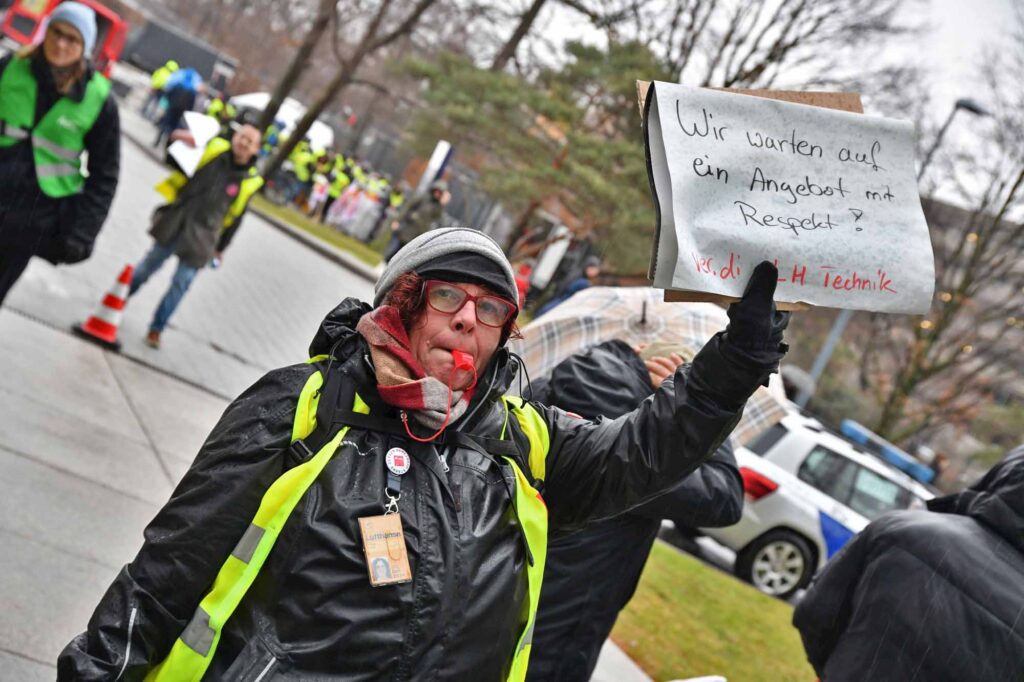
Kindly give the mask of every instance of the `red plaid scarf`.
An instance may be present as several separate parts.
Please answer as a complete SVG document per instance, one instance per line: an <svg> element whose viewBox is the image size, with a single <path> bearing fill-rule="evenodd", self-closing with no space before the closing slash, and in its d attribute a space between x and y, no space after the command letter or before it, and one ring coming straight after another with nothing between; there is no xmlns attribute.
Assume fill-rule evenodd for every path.
<svg viewBox="0 0 1024 682"><path fill-rule="evenodd" d="M473 389L453 391L437 378L428 375L412 355L408 335L402 323L398 309L393 306L381 306L364 315L357 324L357 330L369 344L378 384L378 392L385 403L404 410L420 424L433 430L440 429L445 422L454 423L463 415L473 394Z"/></svg>

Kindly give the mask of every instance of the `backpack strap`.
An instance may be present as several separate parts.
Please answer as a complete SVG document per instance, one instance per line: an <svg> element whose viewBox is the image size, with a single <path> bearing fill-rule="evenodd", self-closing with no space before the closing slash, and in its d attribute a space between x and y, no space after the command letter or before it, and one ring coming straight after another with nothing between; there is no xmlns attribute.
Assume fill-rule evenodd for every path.
<svg viewBox="0 0 1024 682"><path fill-rule="evenodd" d="M319 356L310 361L316 368L316 373L306 385L300 398L292 440L289 451L294 464L307 461L334 437L336 432L334 414L339 411L351 412L356 396L356 382L352 380L348 371L348 361L338 365L331 362L329 357Z"/></svg>
<svg viewBox="0 0 1024 682"><path fill-rule="evenodd" d="M398 419L384 417L378 414L353 411L360 381L355 367L362 361L361 354L353 353L343 362L332 361L330 356L318 356L309 361L317 367L317 380L311 381L304 390L309 392L300 399L300 410L305 409L307 413L302 418L307 426L307 434L293 434L291 454L296 464L305 461L332 439L339 429L349 427L380 432L405 437L404 427Z"/></svg>

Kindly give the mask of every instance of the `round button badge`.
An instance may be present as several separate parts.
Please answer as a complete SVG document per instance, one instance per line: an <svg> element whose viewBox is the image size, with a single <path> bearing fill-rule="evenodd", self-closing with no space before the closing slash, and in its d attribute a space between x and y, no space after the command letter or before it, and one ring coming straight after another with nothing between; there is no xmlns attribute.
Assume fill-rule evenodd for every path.
<svg viewBox="0 0 1024 682"><path fill-rule="evenodd" d="M386 454L386 465L389 471L397 475L403 475L409 471L411 463L409 454L402 448L395 447L390 449Z"/></svg>

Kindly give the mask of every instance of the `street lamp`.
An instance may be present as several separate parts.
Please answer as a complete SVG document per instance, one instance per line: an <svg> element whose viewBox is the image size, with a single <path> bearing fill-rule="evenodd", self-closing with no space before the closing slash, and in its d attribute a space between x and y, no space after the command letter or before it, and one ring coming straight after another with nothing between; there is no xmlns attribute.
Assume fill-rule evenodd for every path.
<svg viewBox="0 0 1024 682"><path fill-rule="evenodd" d="M957 111L962 109L975 115L982 116L988 116L992 113L975 101L968 98L961 98L956 101L952 110L937 134L933 143L927 153L923 161L917 176L918 183L921 180L927 167L930 163L935 152L940 145L946 132L952 121Z"/></svg>
<svg viewBox="0 0 1024 682"><path fill-rule="evenodd" d="M817 356L810 372L810 377L816 384L829 361L832 353L853 314L852 310L842 309L833 324L825 343ZM957 111L962 109L977 116L990 116L991 112L975 101L968 98L961 98L956 101L952 110L938 132L923 161L917 176L917 181L920 182L926 169L930 163ZM800 390L795 402L801 407L806 407L812 394L806 390Z"/></svg>

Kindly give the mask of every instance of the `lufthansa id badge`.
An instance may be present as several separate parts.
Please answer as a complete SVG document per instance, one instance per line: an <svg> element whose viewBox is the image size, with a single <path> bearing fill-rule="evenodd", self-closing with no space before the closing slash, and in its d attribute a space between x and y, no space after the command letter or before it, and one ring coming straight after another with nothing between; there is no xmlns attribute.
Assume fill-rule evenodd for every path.
<svg viewBox="0 0 1024 682"><path fill-rule="evenodd" d="M383 515L359 518L359 522L370 581L371 585L375 587L408 582L412 580L400 513L389 513Z"/></svg>

